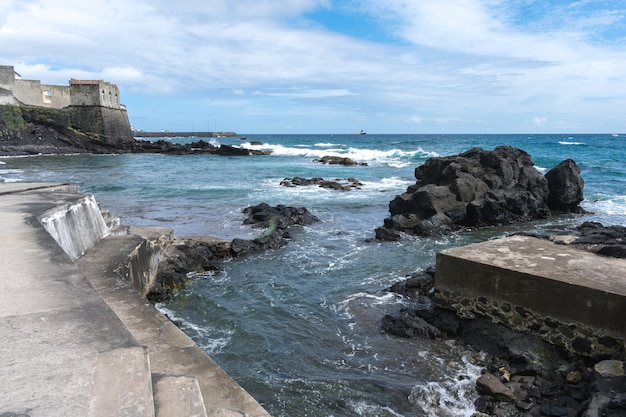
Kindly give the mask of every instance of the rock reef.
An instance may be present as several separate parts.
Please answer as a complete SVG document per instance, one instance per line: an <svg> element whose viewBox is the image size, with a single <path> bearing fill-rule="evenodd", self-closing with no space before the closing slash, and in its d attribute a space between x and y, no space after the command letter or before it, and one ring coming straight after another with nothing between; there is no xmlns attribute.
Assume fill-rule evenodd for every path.
<svg viewBox="0 0 626 417"><path fill-rule="evenodd" d="M381 240L398 240L401 232L421 236L439 235L464 227L508 224L546 218L557 213L584 212L578 205L583 199L584 182L577 164L571 159L562 162L544 176L536 169L530 155L522 150L508 146L501 146L492 151L476 148L455 156L431 158L415 169L416 184L409 187L406 192L394 198L389 205L390 217L384 220L384 226L376 229L376 239Z"/></svg>
<svg viewBox="0 0 626 417"><path fill-rule="evenodd" d="M287 244L291 240L290 231L291 227L296 226L310 225L320 220L303 207L292 207L281 205L273 207L264 202L255 206L247 207L243 211L247 216L243 223L263 230L255 239L241 239L225 240L207 236L198 236L178 237L169 247L158 268L157 280L146 297L152 302L166 302L172 299L176 291L184 288L189 279L190 273L203 274L220 269L220 262L226 259L237 257L252 253L279 248Z"/></svg>

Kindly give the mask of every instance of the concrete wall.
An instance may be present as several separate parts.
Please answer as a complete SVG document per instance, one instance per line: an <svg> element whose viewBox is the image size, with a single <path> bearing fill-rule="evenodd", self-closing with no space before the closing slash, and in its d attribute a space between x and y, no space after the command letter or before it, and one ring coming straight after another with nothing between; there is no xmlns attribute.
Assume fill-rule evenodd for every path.
<svg viewBox="0 0 626 417"><path fill-rule="evenodd" d="M38 217L39 221L71 259L75 260L79 257L87 250L91 248L99 241L109 233L98 206L93 195L78 195L78 193L75 200L49 210Z"/></svg>
<svg viewBox="0 0 626 417"><path fill-rule="evenodd" d="M626 324L626 282L624 275L626 260L604 257L540 239L524 236L514 236L506 238L442 251L436 255L435 302L440 307L455 310L460 317L469 318L481 315L520 331L534 333L549 342L577 354L595 357L623 353Z"/></svg>
<svg viewBox="0 0 626 417"><path fill-rule="evenodd" d="M66 107L70 105L70 90L68 86L50 85L42 84L37 80L21 80L15 80L13 92L14 97L22 104L27 105L59 109Z"/></svg>

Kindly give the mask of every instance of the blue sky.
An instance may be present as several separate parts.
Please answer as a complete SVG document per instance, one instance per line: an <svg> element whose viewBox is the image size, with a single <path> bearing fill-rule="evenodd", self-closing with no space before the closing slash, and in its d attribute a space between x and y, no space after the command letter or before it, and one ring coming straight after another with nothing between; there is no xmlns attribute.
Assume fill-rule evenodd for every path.
<svg viewBox="0 0 626 417"><path fill-rule="evenodd" d="M101 79L118 84L132 125L143 130L199 131L216 130L244 133L353 133L363 129L371 133L626 133L626 1L587 0L209 0L82 0L0 0L0 65L13 65L24 79L39 79L48 84L66 84L70 78Z"/></svg>

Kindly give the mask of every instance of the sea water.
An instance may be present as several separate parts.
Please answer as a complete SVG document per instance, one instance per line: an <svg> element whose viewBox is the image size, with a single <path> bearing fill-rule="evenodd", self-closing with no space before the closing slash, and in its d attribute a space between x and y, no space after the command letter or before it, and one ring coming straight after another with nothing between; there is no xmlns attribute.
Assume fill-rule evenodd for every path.
<svg viewBox="0 0 626 417"><path fill-rule="evenodd" d="M94 193L98 202L127 224L173 227L177 235L205 234L226 238L253 238L259 231L243 225L242 208L262 202L309 208L321 221L311 226L293 228L291 242L283 248L228 261L220 272L193 277L189 287L171 303L157 306L175 320L228 373L274 416L469 416L474 412L475 380L480 371L481 355L447 340L397 339L380 333L380 319L386 314L395 312L412 302L384 290L405 276L433 265L437 251L526 230L556 230L588 221L626 225L626 136L594 135L367 135L248 135L244 138L217 138L214 142L272 151L272 155L241 157L206 155L170 156L154 154L50 156L0 159L1 181L61 181L79 184L83 192ZM594 214L561 216L522 225L472 230L435 238L407 237L397 242L373 242L374 229L382 225L391 200L415 182L414 169L430 157L452 155L477 147L492 149L502 144L527 150L542 173L569 157L577 161L586 184L583 207ZM289 188L279 185L282 179L295 176L331 179L357 178L363 187L347 192L310 187ZM325 165L314 161L326 155L344 156L367 165L349 166ZM196 138L169 139L183 144Z"/></svg>

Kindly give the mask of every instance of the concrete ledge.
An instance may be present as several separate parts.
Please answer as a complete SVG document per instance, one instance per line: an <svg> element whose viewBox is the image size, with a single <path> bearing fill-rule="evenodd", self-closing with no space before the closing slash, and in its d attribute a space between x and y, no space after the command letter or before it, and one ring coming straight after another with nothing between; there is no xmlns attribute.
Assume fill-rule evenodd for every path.
<svg viewBox="0 0 626 417"><path fill-rule="evenodd" d="M626 328L626 260L604 257L548 241L526 236L513 236L505 238L442 251L436 255L435 303L441 307L456 310L460 317L472 318L476 314L484 315L518 330L536 333L545 340L579 354L593 356L623 353Z"/></svg>

